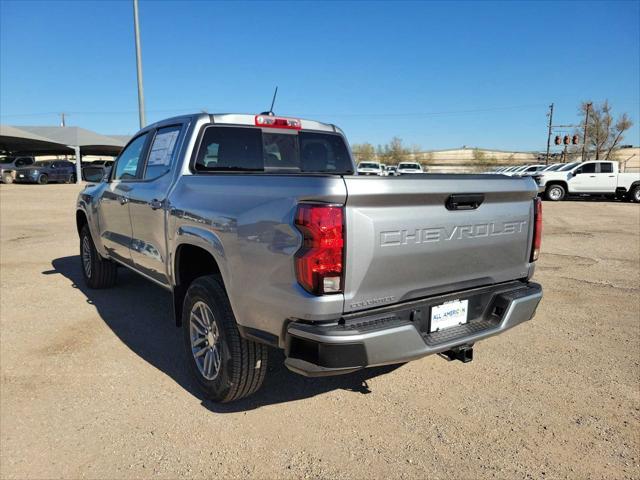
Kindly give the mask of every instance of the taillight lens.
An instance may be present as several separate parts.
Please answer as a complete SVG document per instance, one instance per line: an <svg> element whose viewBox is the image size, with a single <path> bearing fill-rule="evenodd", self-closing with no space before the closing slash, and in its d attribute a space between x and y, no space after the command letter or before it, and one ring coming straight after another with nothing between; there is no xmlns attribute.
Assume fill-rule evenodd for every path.
<svg viewBox="0 0 640 480"><path fill-rule="evenodd" d="M295 218L295 224L303 236L303 243L301 249L296 253L295 264L297 280L304 289L311 293L318 295L334 293L339 293L343 291L343 262L344 234L343 225L344 215L342 206L315 204L299 204Z"/></svg>
<svg viewBox="0 0 640 480"><path fill-rule="evenodd" d="M542 204L541 200L538 196L534 201L534 227L532 248L531 257L530 261L532 262L537 260L539 256L541 247L542 233Z"/></svg>

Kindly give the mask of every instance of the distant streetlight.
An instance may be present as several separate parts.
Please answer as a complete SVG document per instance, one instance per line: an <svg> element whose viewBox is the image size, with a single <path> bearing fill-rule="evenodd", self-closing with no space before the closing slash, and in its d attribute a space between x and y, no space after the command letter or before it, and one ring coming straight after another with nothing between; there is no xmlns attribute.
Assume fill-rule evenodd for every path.
<svg viewBox="0 0 640 480"><path fill-rule="evenodd" d="M140 127L141 129L146 125L144 101L143 80L140 39L139 26L138 0L133 0L134 20L135 43L136 49L137 80L138 94L139 119Z"/></svg>

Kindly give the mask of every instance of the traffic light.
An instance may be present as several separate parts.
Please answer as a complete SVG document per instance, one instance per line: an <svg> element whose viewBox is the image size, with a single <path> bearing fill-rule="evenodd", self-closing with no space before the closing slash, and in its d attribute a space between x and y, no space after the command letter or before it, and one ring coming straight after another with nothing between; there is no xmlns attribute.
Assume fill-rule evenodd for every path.
<svg viewBox="0 0 640 480"><path fill-rule="evenodd" d="M572 143L573 145L577 145L579 142L579 136L577 135L573 135L572 139Z"/></svg>
<svg viewBox="0 0 640 480"><path fill-rule="evenodd" d="M558 134L557 136L556 134L554 142L556 146L561 144L561 138Z"/></svg>
<svg viewBox="0 0 640 480"><path fill-rule="evenodd" d="M570 137L567 135L565 135L563 139L563 143L566 145L570 144Z"/></svg>

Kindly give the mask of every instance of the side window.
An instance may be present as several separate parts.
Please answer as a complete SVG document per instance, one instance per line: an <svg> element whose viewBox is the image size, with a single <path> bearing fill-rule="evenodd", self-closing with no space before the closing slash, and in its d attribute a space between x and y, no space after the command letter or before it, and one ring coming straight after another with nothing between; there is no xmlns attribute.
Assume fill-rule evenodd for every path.
<svg viewBox="0 0 640 480"><path fill-rule="evenodd" d="M148 132L134 139L120 155L117 161L114 179L135 179L141 154L142 154L143 150L148 134Z"/></svg>
<svg viewBox="0 0 640 480"><path fill-rule="evenodd" d="M603 162L599 164L600 168L600 173L613 173L613 167L612 163L608 162Z"/></svg>
<svg viewBox="0 0 640 480"><path fill-rule="evenodd" d="M173 160L176 152L177 142L180 133L181 125L162 128L157 131L150 149L144 176L145 179L154 179L170 171Z"/></svg>
<svg viewBox="0 0 640 480"><path fill-rule="evenodd" d="M20 158L15 161L15 163L16 167L20 167L29 165L33 163L33 160L29 158Z"/></svg>
<svg viewBox="0 0 640 480"><path fill-rule="evenodd" d="M576 173L580 173L584 174L589 173L595 173L596 171L596 164L594 163L587 163L583 165L582 165Z"/></svg>
<svg viewBox="0 0 640 480"><path fill-rule="evenodd" d="M262 137L260 129L236 127L221 127L213 126L206 128L196 157L195 170L200 171L260 171L264 170L262 155Z"/></svg>

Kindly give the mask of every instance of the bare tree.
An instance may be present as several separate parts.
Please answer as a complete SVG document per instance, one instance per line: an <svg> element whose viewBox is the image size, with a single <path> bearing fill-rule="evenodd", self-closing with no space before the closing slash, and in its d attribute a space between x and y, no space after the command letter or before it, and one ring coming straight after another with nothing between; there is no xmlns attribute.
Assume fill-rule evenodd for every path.
<svg viewBox="0 0 640 480"><path fill-rule="evenodd" d="M402 161L410 160L413 153L411 149L404 146L402 139L398 137L393 137L390 142L384 145L379 145L376 150L378 155L382 162L388 165L395 165Z"/></svg>
<svg viewBox="0 0 640 480"><path fill-rule="evenodd" d="M614 132L613 140L606 154L605 159L609 159L612 152L620 143L624 137L623 138L623 133L631 128L633 124L627 113L623 113L619 118L615 125Z"/></svg>
<svg viewBox="0 0 640 480"><path fill-rule="evenodd" d="M369 160L373 160L375 158L376 154L374 146L369 143L365 143L361 144L356 144L352 145L352 151L357 161L360 162Z"/></svg>
<svg viewBox="0 0 640 480"><path fill-rule="evenodd" d="M620 143L623 139L624 132L628 130L634 124L625 112L614 122L611 106L607 100L599 104L591 102L583 102L579 109L579 114L582 118L582 124L579 131L575 134L582 135L584 131L584 120L586 116L587 104L592 104L589 111L589 118L586 130L587 134L587 149L594 152L596 161L603 157L608 160L612 152Z"/></svg>

